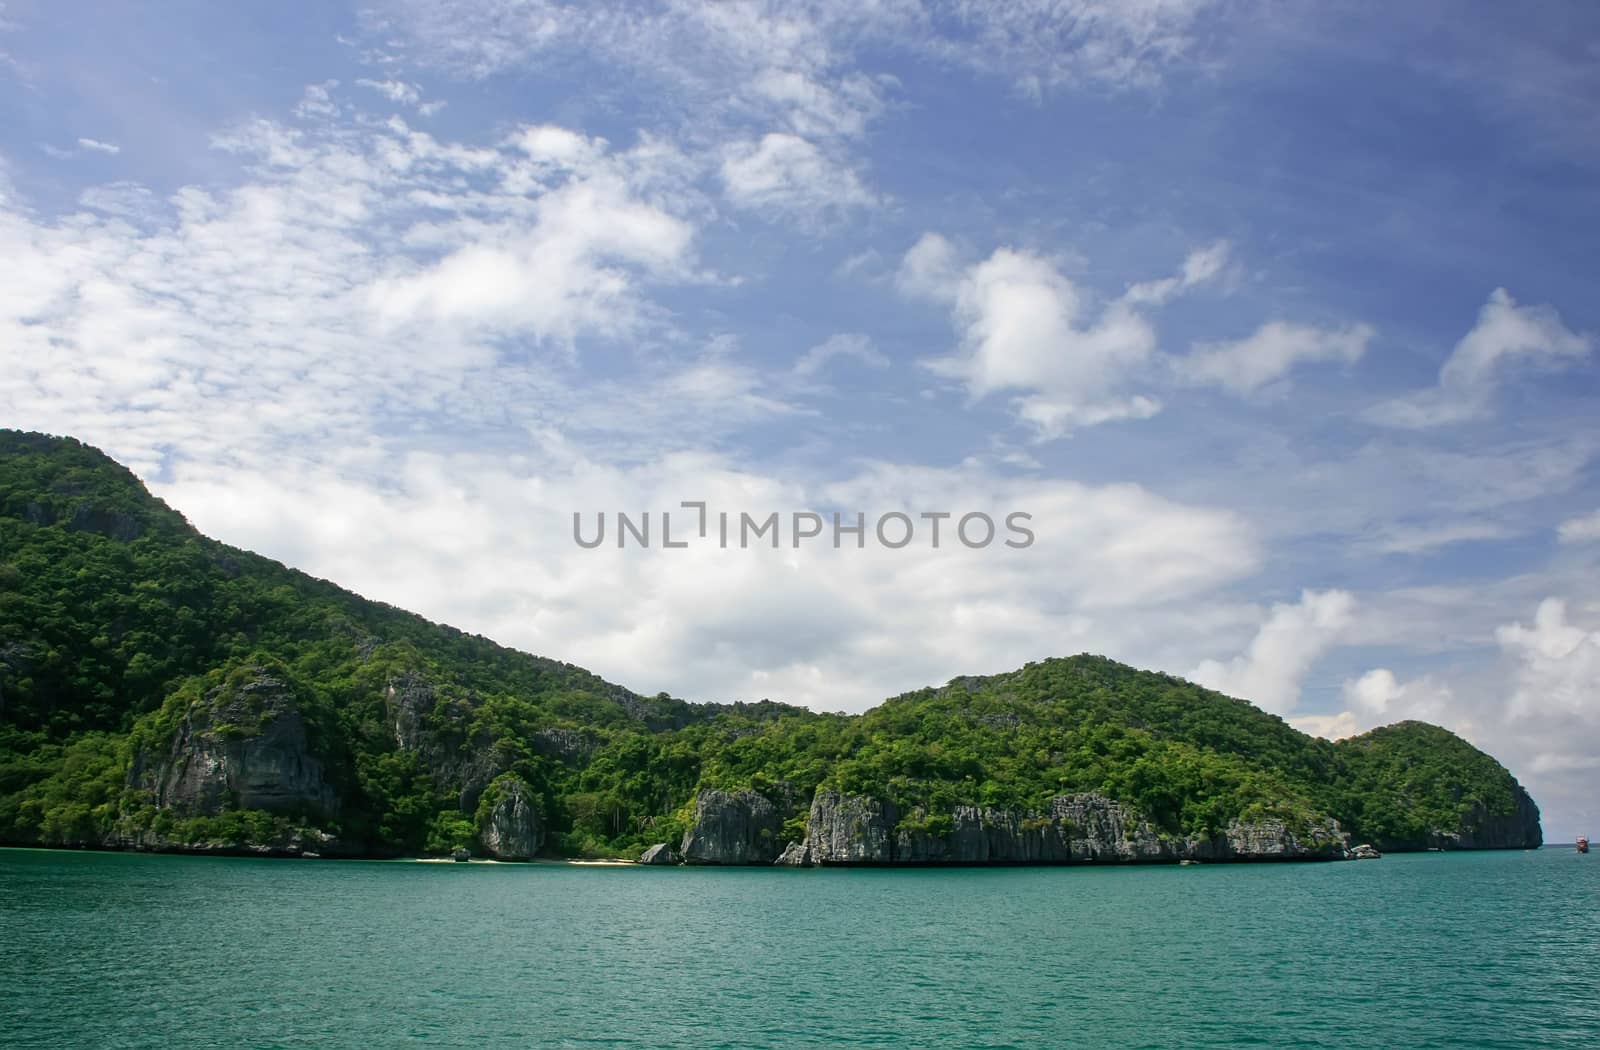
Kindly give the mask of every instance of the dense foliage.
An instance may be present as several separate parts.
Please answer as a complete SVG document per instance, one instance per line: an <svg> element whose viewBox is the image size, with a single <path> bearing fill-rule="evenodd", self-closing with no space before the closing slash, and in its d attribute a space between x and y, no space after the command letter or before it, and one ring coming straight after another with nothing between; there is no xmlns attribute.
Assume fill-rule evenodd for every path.
<svg viewBox="0 0 1600 1050"><path fill-rule="evenodd" d="M936 830L956 802L1033 808L1062 792L1093 790L1132 803L1166 829L1198 834L1240 819L1334 815L1359 836L1399 839L1450 826L1473 806L1499 814L1512 806L1515 783L1495 761L1444 730L1411 722L1336 745L1309 737L1242 701L1093 656L1044 661L1014 672L905 694L857 717L820 714L775 703L707 705L635 694L567 664L523 654L353 594L262 557L206 539L104 454L72 440L0 430L0 841L91 844L143 833L171 843L272 842L310 825L374 851L443 851L472 841L507 774L533 788L555 853L616 854L681 836L697 789L754 787L784 808L794 838L817 786L888 796ZM265 670L291 685L309 743L341 800L336 813L182 813L158 806L130 773L144 757L163 754L188 715L241 679ZM243 724L219 730L244 735L259 730Z"/></svg>

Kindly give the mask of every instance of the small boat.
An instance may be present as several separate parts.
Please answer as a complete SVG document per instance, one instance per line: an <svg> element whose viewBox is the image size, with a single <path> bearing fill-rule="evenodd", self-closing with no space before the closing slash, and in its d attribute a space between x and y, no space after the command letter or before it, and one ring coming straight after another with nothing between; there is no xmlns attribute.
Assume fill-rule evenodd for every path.
<svg viewBox="0 0 1600 1050"><path fill-rule="evenodd" d="M463 846L454 850L452 854L454 861L459 862L468 862L471 858L471 854L469 850Z"/></svg>
<svg viewBox="0 0 1600 1050"><path fill-rule="evenodd" d="M1578 854L1587 854L1589 850L1589 841L1587 837L1580 837L1576 840L1576 846Z"/></svg>

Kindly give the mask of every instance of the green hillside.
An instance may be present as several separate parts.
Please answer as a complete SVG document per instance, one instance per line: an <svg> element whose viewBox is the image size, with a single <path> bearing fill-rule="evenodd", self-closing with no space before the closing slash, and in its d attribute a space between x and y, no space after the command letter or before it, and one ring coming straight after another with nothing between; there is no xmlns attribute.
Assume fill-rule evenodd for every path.
<svg viewBox="0 0 1600 1050"><path fill-rule="evenodd" d="M1159 828L1188 835L1218 830L1235 821L1337 819L1355 838L1415 849L1451 834L1455 845L1524 845L1531 802L1500 764L1442 729L1411 722L1336 744L1308 737L1248 703L1087 654L905 694L859 716L824 715L775 703L708 705L636 694L568 664L518 652L412 615L200 535L118 463L74 440L0 430L0 842L157 848L317 842L346 853L417 853L485 843L509 793L526 791L547 854L625 855L683 834L699 789L755 789L778 806L788 837L799 840L810 798L819 787L890 799L937 829L956 804L1034 809L1059 794L1094 791L1134 807ZM220 793L204 769L229 765L242 772Z"/></svg>

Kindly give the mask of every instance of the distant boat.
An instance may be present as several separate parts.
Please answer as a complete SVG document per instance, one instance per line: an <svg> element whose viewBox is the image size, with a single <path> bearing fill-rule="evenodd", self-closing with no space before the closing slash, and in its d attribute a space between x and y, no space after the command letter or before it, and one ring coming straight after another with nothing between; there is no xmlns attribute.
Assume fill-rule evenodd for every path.
<svg viewBox="0 0 1600 1050"><path fill-rule="evenodd" d="M1576 842L1577 853L1586 854L1589 850L1589 842L1587 837L1579 837Z"/></svg>

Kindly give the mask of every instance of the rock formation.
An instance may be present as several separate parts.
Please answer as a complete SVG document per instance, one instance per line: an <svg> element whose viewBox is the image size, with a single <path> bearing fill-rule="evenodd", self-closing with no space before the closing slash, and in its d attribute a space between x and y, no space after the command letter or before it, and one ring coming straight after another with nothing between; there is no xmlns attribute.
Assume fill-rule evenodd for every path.
<svg viewBox="0 0 1600 1050"><path fill-rule="evenodd" d="M1385 850L1399 850L1429 848L1449 850L1464 849L1538 849L1543 843L1539 808L1531 797L1518 785L1515 789L1515 808L1510 814L1492 815L1481 802L1475 802L1465 810L1457 827L1450 829L1434 829L1422 843L1407 841L1384 841L1380 847Z"/></svg>
<svg viewBox="0 0 1600 1050"><path fill-rule="evenodd" d="M697 795L692 825L684 835L679 851L685 863L710 865L771 863L779 853L777 839L781 829L781 818L771 801L754 791L746 790L731 793L717 790L705 790Z"/></svg>
<svg viewBox="0 0 1600 1050"><path fill-rule="evenodd" d="M809 848L803 843L790 842L774 863L782 866L799 867L812 867L813 863Z"/></svg>
<svg viewBox="0 0 1600 1050"><path fill-rule="evenodd" d="M891 863L894 858L894 830L899 818L893 802L868 797L844 795L833 791L818 791L812 801L807 823L805 848L809 851L809 864L872 864Z"/></svg>
<svg viewBox="0 0 1600 1050"><path fill-rule="evenodd" d="M646 865L674 865L679 863L679 858L667 843L658 843L645 850L639 858L639 863Z"/></svg>
<svg viewBox="0 0 1600 1050"><path fill-rule="evenodd" d="M932 817L920 806L900 817L891 800L818 791L808 813L806 841L789 844L776 863L795 866L826 865L1037 864L1163 862L1181 860L1283 860L1343 858L1347 840L1335 821L1317 821L1298 835L1281 820L1232 825L1220 834L1195 839L1163 834L1127 806L1095 793L1057 796L1043 813L958 804L948 815Z"/></svg>
<svg viewBox="0 0 1600 1050"><path fill-rule="evenodd" d="M532 790L519 778L511 774L505 774L494 781L485 793L491 800L488 815L479 836L482 845L489 855L502 860L527 860L536 855L543 842L543 832Z"/></svg>
<svg viewBox="0 0 1600 1050"><path fill-rule="evenodd" d="M227 810L252 809L278 813L335 813L338 795L324 777L323 765L309 750L306 728L293 687L283 677L256 666L239 671L190 706L165 747L137 752L129 773L129 786L149 791L156 807L185 815L212 816Z"/></svg>

